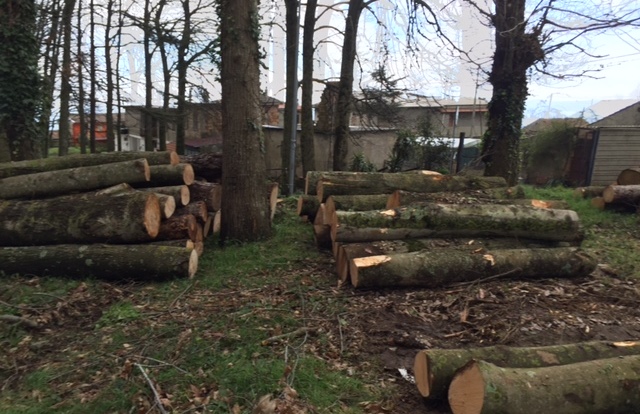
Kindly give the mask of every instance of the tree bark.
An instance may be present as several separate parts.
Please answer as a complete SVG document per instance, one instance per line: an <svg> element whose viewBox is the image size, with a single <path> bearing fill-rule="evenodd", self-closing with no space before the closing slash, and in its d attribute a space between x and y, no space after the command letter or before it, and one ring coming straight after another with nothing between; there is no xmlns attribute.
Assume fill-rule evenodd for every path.
<svg viewBox="0 0 640 414"><path fill-rule="evenodd" d="M175 216L175 215L170 218L162 221L160 224L158 233L155 239L156 241L189 239L193 241L197 241L197 219L192 215Z"/></svg>
<svg viewBox="0 0 640 414"><path fill-rule="evenodd" d="M191 164L194 170L194 173L197 179L204 179L210 182L220 182L222 175L222 168L223 156L219 153L199 153L201 154L189 155L184 155L180 156L181 163Z"/></svg>
<svg viewBox="0 0 640 414"><path fill-rule="evenodd" d="M454 283L474 281L489 277L508 276L512 278L580 277L589 275L596 267L596 261L585 252L574 248L555 248L551 249L512 249L492 250L481 254L471 251L421 251L410 253L374 256L354 259L350 263L349 271L353 285L358 288L403 287L423 287L432 288L446 286Z"/></svg>
<svg viewBox="0 0 640 414"><path fill-rule="evenodd" d="M419 202L447 202L446 200L451 199L455 194L461 197L486 200L501 199L509 200L514 199L521 199L525 197L524 189L520 185L515 187L493 188L478 190L469 190L454 194L451 192L419 193L401 190L397 190L388 196L388 200L386 206L387 209L396 208Z"/></svg>
<svg viewBox="0 0 640 414"><path fill-rule="evenodd" d="M202 242L198 243L193 241L189 239L184 239L182 240L169 240L159 241L148 243L148 245L167 246L177 247L184 248L191 250L195 250L199 258L203 253L204 249L204 245Z"/></svg>
<svg viewBox="0 0 640 414"><path fill-rule="evenodd" d="M589 186L587 187L579 187L574 190L574 196L577 198L586 198L601 197L604 190L607 186Z"/></svg>
<svg viewBox="0 0 640 414"><path fill-rule="evenodd" d="M315 14L317 7L317 0L307 0L306 4L303 30L302 53L302 69L303 75L301 83L302 94L301 103L301 135L300 140L301 148L303 176L306 176L308 171L315 171L315 150L314 127L312 102L313 96L313 76L314 54L314 38L316 22Z"/></svg>
<svg viewBox="0 0 640 414"><path fill-rule="evenodd" d="M373 195L352 195L332 196L328 197L325 203L326 213L326 217L332 217L334 211L338 210L351 211L365 211L385 209L389 195L383 194L375 194Z"/></svg>
<svg viewBox="0 0 640 414"><path fill-rule="evenodd" d="M222 187L220 184L198 181L194 181L189 187L192 202L199 201L204 201L206 204L209 211L216 211L220 210L222 201Z"/></svg>
<svg viewBox="0 0 640 414"><path fill-rule="evenodd" d="M319 199L323 202L331 195L354 195L389 194L396 190L427 193L432 192L457 191L507 187L504 179L500 177L439 176L435 176L415 174L385 173L361 173L353 176L325 176L318 182L316 192Z"/></svg>
<svg viewBox="0 0 640 414"><path fill-rule="evenodd" d="M174 165L156 165L150 167L150 180L142 185L137 185L143 187L156 187L182 185L191 185L194 181L194 171L190 164L181 163Z"/></svg>
<svg viewBox="0 0 640 414"><path fill-rule="evenodd" d="M173 196L175 200L177 205L183 206L188 205L191 199L190 191L188 186L184 185L179 185L175 186L153 187L139 189L139 191L151 192L159 194L163 194Z"/></svg>
<svg viewBox="0 0 640 414"><path fill-rule="evenodd" d="M617 178L617 185L640 185L640 167L632 167L621 171Z"/></svg>
<svg viewBox="0 0 640 414"><path fill-rule="evenodd" d="M315 195L303 195L298 198L297 211L297 215L302 216L300 217L306 216L308 221L313 223L315 219L317 211L320 205L320 202Z"/></svg>
<svg viewBox="0 0 640 414"><path fill-rule="evenodd" d="M602 197L605 203L612 204L624 204L636 207L640 202L640 185L610 185L605 188L602 194Z"/></svg>
<svg viewBox="0 0 640 414"><path fill-rule="evenodd" d="M239 1L231 0L220 0L221 22L220 27L223 136L228 138L223 141L223 153L226 160L223 165L222 183L225 193L234 195L231 197L223 197L221 209L225 212L222 218L220 240L223 244L226 240L243 241L254 241L271 237L271 223L268 203L264 194L264 180L266 176L264 137L261 126L262 118L260 107L260 55L258 43L259 31L255 26L260 18L256 0Z"/></svg>
<svg viewBox="0 0 640 414"><path fill-rule="evenodd" d="M203 201L196 201L188 204L175 210L174 215L175 216L193 215L197 219L198 223L202 224L206 223L208 216L208 211L206 203Z"/></svg>
<svg viewBox="0 0 640 414"><path fill-rule="evenodd" d="M364 174L360 172L340 171L308 171L305 176L305 195L316 195L317 186L319 181L326 176L327 177L341 177L354 176Z"/></svg>
<svg viewBox="0 0 640 414"><path fill-rule="evenodd" d="M422 350L416 354L414 366L416 385L421 395L433 399L446 399L450 384L456 372L471 360L483 360L501 367L520 368L535 368L558 365L564 365L593 360L640 354L640 342L623 342L594 341L572 344L535 347L517 347L495 346L479 348L455 349L436 349Z"/></svg>
<svg viewBox="0 0 640 414"><path fill-rule="evenodd" d="M552 412L562 414L631 413L636 412L640 403L640 356L634 355L615 358L603 359L558 366L537 368L501 368L484 361L472 361L458 372L451 383L448 397L453 414L482 414L497 413L524 414Z"/></svg>
<svg viewBox="0 0 640 414"><path fill-rule="evenodd" d="M54 157L32 160L4 163L0 163L0 179L21 175L31 174L72 168L85 167L118 162L129 161L145 158L149 165L170 164L178 164L178 155L174 152L104 152L106 153L88 154L77 154L60 157Z"/></svg>
<svg viewBox="0 0 640 414"><path fill-rule="evenodd" d="M92 277L116 281L129 280L151 280L156 281L177 278L192 278L197 271L198 255L191 249L176 247L140 244L134 245L115 245L95 244L85 245L63 244L61 245L18 247L0 247L0 270L6 274L34 274L40 276L56 276L86 279Z"/></svg>
<svg viewBox="0 0 640 414"><path fill-rule="evenodd" d="M560 241L579 241L584 237L577 213L571 210L557 210L518 206L477 204L473 205L458 205L430 204L391 210L384 210L365 212L350 212L336 211L332 220L332 240L342 242L359 242L381 240L393 240L409 238L467 237L522 237L532 239Z"/></svg>
<svg viewBox="0 0 640 414"><path fill-rule="evenodd" d="M150 175L150 169L145 158L129 161L52 171L11 177L0 180L0 199L35 198L48 197L76 192L88 191L122 183L137 184L148 182Z"/></svg>
<svg viewBox="0 0 640 414"><path fill-rule="evenodd" d="M0 246L21 246L78 243L110 243L121 244L147 242L157 236L160 226L161 215L158 199L154 194L148 193L133 192L119 195L87 196L81 194L76 197L71 196L29 201L0 201Z"/></svg>

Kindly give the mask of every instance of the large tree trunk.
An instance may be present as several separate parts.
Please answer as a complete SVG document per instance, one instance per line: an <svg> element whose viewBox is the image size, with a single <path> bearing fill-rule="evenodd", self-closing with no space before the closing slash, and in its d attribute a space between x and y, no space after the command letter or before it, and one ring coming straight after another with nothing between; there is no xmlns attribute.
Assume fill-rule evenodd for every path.
<svg viewBox="0 0 640 414"><path fill-rule="evenodd" d="M504 179L500 177L441 176L414 174L386 173L360 173L357 175L325 176L318 182L316 192L319 199L323 202L331 195L356 195L389 194L397 190L426 193L433 192L455 191L507 187Z"/></svg>
<svg viewBox="0 0 640 414"><path fill-rule="evenodd" d="M388 196L388 200L386 206L387 209L396 208L419 202L443 202L457 196L475 200L484 199L492 200L493 199L503 199L507 200L516 199L521 199L525 197L524 189L519 185L514 187L492 188L480 190L471 190L460 193L452 194L452 192L418 193L401 190L397 190Z"/></svg>
<svg viewBox="0 0 640 414"><path fill-rule="evenodd" d="M107 195L99 196L85 196L81 194L76 197L70 196L40 200L26 201L0 201L0 246L20 246L77 243L112 243L125 244L151 241L159 232L161 216L158 198L152 193L133 192L114 196Z"/></svg>
<svg viewBox="0 0 640 414"><path fill-rule="evenodd" d="M223 156L219 153L202 153L200 154L179 156L182 163L191 164L194 170L195 177L198 179L204 179L211 182L220 182L222 175L222 168Z"/></svg>
<svg viewBox="0 0 640 414"><path fill-rule="evenodd" d="M535 368L558 365L563 365L593 360L640 354L640 342L620 342L595 341L574 344L546 346L538 347L517 347L495 346L479 348L455 349L436 349L422 350L415 355L414 370L416 385L421 395L433 399L441 399L446 398L450 384L456 372L471 360L483 360L502 367L519 368Z"/></svg>
<svg viewBox="0 0 640 414"><path fill-rule="evenodd" d="M150 168L144 158L137 160L75 168L10 177L0 180L0 199L33 198L39 198L92 190L111 186L121 183L137 184L147 182L150 176Z"/></svg>
<svg viewBox="0 0 640 414"><path fill-rule="evenodd" d="M454 378L450 387L448 397L453 414L489 414L497 413L520 414L542 413L567 414L636 413L640 404L640 356L634 355L615 358L603 359L550 367L534 368L501 368L484 361L473 361L461 369Z"/></svg>
<svg viewBox="0 0 640 414"><path fill-rule="evenodd" d="M244 241L253 241L266 238L271 235L271 223L268 204L264 192L266 172L264 138L261 127L260 92L259 76L260 54L258 44L258 34L255 27L256 22L259 18L256 0L239 1L233 0L220 0L220 10L223 17L220 25L221 53L222 114L223 124L223 151L224 157L222 182L225 194L233 194L233 197L223 197L221 208L223 212L220 238L223 243L227 240Z"/></svg>
<svg viewBox="0 0 640 414"><path fill-rule="evenodd" d="M411 238L460 237L522 237L532 239L576 242L584 237L577 214L571 210L555 210L521 206L476 204L472 205L456 205L432 204L398 209L363 212L350 212L336 211L332 220L332 240L340 242L359 242L379 240L391 240Z"/></svg>
<svg viewBox="0 0 640 414"><path fill-rule="evenodd" d="M179 158L175 152L104 152L106 153L88 154L76 154L63 157L53 157L41 159L15 162L0 163L0 179L16 176L65 169L91 166L126 161L130 161L145 158L149 165L171 164L174 165L179 162Z"/></svg>
<svg viewBox="0 0 640 414"><path fill-rule="evenodd" d="M349 271L353 285L357 288L402 287L424 287L431 288L440 287L460 282L468 282L500 275L514 278L581 277L589 275L596 267L596 261L585 252L574 248L554 248L552 249L508 249L487 251L482 254L471 251L422 251L410 253L374 256L354 259L350 263Z"/></svg>
<svg viewBox="0 0 640 414"><path fill-rule="evenodd" d="M301 107L301 139L300 137L303 176L306 176L307 172L315 170L315 145L314 132L313 109L312 105L313 91L314 39L316 20L315 16L317 5L317 0L308 0L306 4L303 31L302 56L302 69L303 75L301 83L302 92Z"/></svg>
<svg viewBox="0 0 640 414"><path fill-rule="evenodd" d="M90 277L117 281L128 280L164 280L176 278L192 278L197 271L198 254L191 249L156 245L111 245L97 244L85 245L64 244L60 245L0 248L0 270L6 274L25 274L41 276L58 276L84 279Z"/></svg>
<svg viewBox="0 0 640 414"><path fill-rule="evenodd" d="M538 61L545 57L537 34L526 33L527 25L523 23L525 19L525 0L494 0L495 12L491 20L495 29L495 51L489 81L493 87L492 97L489 103L489 112L488 127L483 140L482 158L485 163L485 176L503 176L510 186L518 183L520 154L519 143L526 99L528 95L527 70Z"/></svg>
<svg viewBox="0 0 640 414"><path fill-rule="evenodd" d="M350 0L346 21L344 35L342 51L341 68L336 115L337 120L334 132L334 137L333 170L338 171L348 170L348 143L350 136L350 120L352 108L352 100L354 72L354 64L356 52L356 43L360 16L365 6L365 0Z"/></svg>

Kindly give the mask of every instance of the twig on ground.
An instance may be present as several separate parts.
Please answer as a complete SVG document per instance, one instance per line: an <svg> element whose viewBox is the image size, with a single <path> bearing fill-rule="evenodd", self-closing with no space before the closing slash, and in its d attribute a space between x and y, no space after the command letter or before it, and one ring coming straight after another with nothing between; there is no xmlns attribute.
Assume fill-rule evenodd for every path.
<svg viewBox="0 0 640 414"><path fill-rule="evenodd" d="M183 373L188 374L189 372L175 365L168 362L152 358L147 356L141 355L131 355L131 357L149 360L150 361L156 362L161 365L152 366L155 367L166 366L170 366ZM143 365L141 364L137 364L141 366Z"/></svg>
<svg viewBox="0 0 640 414"><path fill-rule="evenodd" d="M4 314L0 315L0 321L3 321L11 323L16 323L21 324L29 328L36 329L40 328L40 326L35 322L31 320L24 317L17 316L15 315Z"/></svg>
<svg viewBox="0 0 640 414"><path fill-rule="evenodd" d="M197 282L197 281L193 283L190 283L170 304L169 308L173 308L179 299L188 291L192 288L194 287Z"/></svg>
<svg viewBox="0 0 640 414"><path fill-rule="evenodd" d="M133 365L137 366L142 373L149 386L151 389L154 396L155 401L159 409L162 414L168 414L168 413L164 408L163 404L162 404L160 396L154 385L152 381L147 374L145 370L140 364L136 363Z"/></svg>
<svg viewBox="0 0 640 414"><path fill-rule="evenodd" d="M287 333L279 335L273 336L262 341L261 345L265 346L279 341L279 340L289 338L294 338L303 335L312 330L307 327L303 327L294 331Z"/></svg>

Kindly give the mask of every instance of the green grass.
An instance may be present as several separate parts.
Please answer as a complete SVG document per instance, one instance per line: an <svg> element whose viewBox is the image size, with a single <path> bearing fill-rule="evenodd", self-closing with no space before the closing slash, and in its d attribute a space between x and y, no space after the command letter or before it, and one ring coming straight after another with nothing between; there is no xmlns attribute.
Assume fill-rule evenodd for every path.
<svg viewBox="0 0 640 414"><path fill-rule="evenodd" d="M80 154L81 152L80 148L78 147L69 147L68 149L68 153L69 155L76 154ZM59 152L59 148L57 147L53 147L48 149L48 155L51 156L57 156Z"/></svg>

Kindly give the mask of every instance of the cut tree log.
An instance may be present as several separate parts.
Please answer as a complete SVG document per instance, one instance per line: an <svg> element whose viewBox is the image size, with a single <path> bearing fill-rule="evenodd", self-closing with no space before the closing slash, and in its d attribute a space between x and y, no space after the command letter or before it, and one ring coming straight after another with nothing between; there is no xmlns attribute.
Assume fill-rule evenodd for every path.
<svg viewBox="0 0 640 414"><path fill-rule="evenodd" d="M621 171L617 178L617 185L640 185L640 167L633 167L631 168L625 169Z"/></svg>
<svg viewBox="0 0 640 414"><path fill-rule="evenodd" d="M130 161L145 158L149 165L170 164L177 164L179 160L178 155L172 151L165 152L109 152L93 154L75 154L66 156L14 162L0 163L0 179L21 175L31 174L59 170L63 170L72 168L85 167L124 161Z"/></svg>
<svg viewBox="0 0 640 414"><path fill-rule="evenodd" d="M415 207L408 207L390 210L380 210L365 212L353 212L335 211L332 220L332 240L347 243L414 238L479 237L510 237L571 242L583 239L583 233L577 213L571 210L541 209L525 206L477 204L471 205L426 204Z"/></svg>
<svg viewBox="0 0 640 414"><path fill-rule="evenodd" d="M327 176L330 175L334 177L339 176L350 176L364 174L360 172L334 171L308 171L305 178L305 195L316 195L317 184L323 176Z"/></svg>
<svg viewBox="0 0 640 414"><path fill-rule="evenodd" d="M572 414L635 413L640 405L640 356L633 355L623 357L594 360L572 364L538 368L502 368L484 361L472 361L466 365L455 375L448 393L449 404L454 414L492 414L496 413L523 414L539 413Z"/></svg>
<svg viewBox="0 0 640 414"><path fill-rule="evenodd" d="M267 197L269 206L270 218L272 222L274 219L277 207L279 190L279 184L276 182L267 183Z"/></svg>
<svg viewBox="0 0 640 414"><path fill-rule="evenodd" d="M453 197L475 200L502 200L521 199L525 197L523 186L513 186L515 187L493 188L481 190L470 190L459 193L446 192L424 193L418 193L401 190L396 190L388 196L386 204L384 208L390 209L421 202L443 202L445 203Z"/></svg>
<svg viewBox="0 0 640 414"><path fill-rule="evenodd" d="M112 186L122 183L137 184L148 182L150 175L150 168L145 158L136 160L82 167L23 175L0 179L0 199L21 199L50 197L77 192L89 191Z"/></svg>
<svg viewBox="0 0 640 414"><path fill-rule="evenodd" d="M501 177L491 177L455 176L447 175L440 176L416 174L384 173L358 173L358 175L350 176L326 176L318 182L316 192L319 200L324 203L328 197L334 195L350 195L389 194L396 190L427 193L432 192L455 191L507 187L506 181Z"/></svg>
<svg viewBox="0 0 640 414"><path fill-rule="evenodd" d="M321 249L331 249L332 245L331 234L331 226L323 224L313 224L314 232L314 239L317 247Z"/></svg>
<svg viewBox="0 0 640 414"><path fill-rule="evenodd" d="M131 192L135 189L127 183L121 183L116 185L99 190L96 191L92 194L97 195L116 195Z"/></svg>
<svg viewBox="0 0 640 414"><path fill-rule="evenodd" d="M414 373L417 388L423 397L433 399L446 399L450 384L456 372L471 360L483 360L502 367L519 368L533 368L557 365L563 365L599 359L611 358L632 355L640 355L640 342L626 342L593 341L573 344L545 346L539 347L517 347L495 346L479 348L455 349L432 349L419 351L416 355L414 365Z"/></svg>
<svg viewBox="0 0 640 414"><path fill-rule="evenodd" d="M163 194L173 196L175 200L176 206L184 206L188 204L191 200L190 194L189 187L185 185L179 185L175 186L153 187L148 188L144 188L138 189L140 191L153 192L157 194Z"/></svg>
<svg viewBox="0 0 640 414"><path fill-rule="evenodd" d="M174 197L166 194L154 193L158 198L160 206L161 215L162 219L168 219L173 215L176 210L176 202Z"/></svg>
<svg viewBox="0 0 640 414"><path fill-rule="evenodd" d="M194 201L185 206L176 209L173 216L193 215L202 226L207 222L208 214L207 204L203 201Z"/></svg>
<svg viewBox="0 0 640 414"><path fill-rule="evenodd" d="M194 181L194 172L192 166L189 164L180 163L175 165L156 165L150 167L150 180L145 183L137 183L132 186L137 187L145 188L152 187L161 187L183 185L191 185Z"/></svg>
<svg viewBox="0 0 640 414"><path fill-rule="evenodd" d="M569 247L567 242L555 242L525 239L501 238L450 239L428 238L422 239L387 240L359 243L338 243L338 252L335 256L337 273L342 282L350 281L349 274L349 265L352 259L374 256L415 252L423 250L448 249L452 251L459 250L472 251L478 253L493 249L540 248Z"/></svg>
<svg viewBox="0 0 640 414"><path fill-rule="evenodd" d="M586 198L601 197L604 190L607 186L588 186L586 187L579 187L574 190L574 198Z"/></svg>
<svg viewBox="0 0 640 414"><path fill-rule="evenodd" d="M588 276L596 267L596 262L587 252L574 248L539 248L535 249L495 249L480 253L469 251L436 250L374 256L354 259L350 261L349 271L352 283L357 288L408 287L422 287L433 288L447 286L455 283L476 281L488 278L506 277L513 278L547 278L556 277L567 278Z"/></svg>
<svg viewBox="0 0 640 414"><path fill-rule="evenodd" d="M204 179L210 182L220 182L222 175L222 162L223 158L221 153L199 153L201 154L185 155L180 156L181 163L192 164L195 176L199 179Z"/></svg>
<svg viewBox="0 0 640 414"><path fill-rule="evenodd" d="M196 241L198 229L197 224L197 219L192 215L175 216L175 215L170 218L162 221L157 235L156 240L160 241L167 240L175 240L188 239Z"/></svg>
<svg viewBox="0 0 640 414"><path fill-rule="evenodd" d="M77 278L93 277L110 280L165 280L175 278L192 278L197 271L198 255L191 249L175 247L143 244L131 245L116 245L94 244L86 245L64 244L60 245L20 247L0 247L0 270L6 274L34 274L40 276L57 276Z"/></svg>
<svg viewBox="0 0 640 414"><path fill-rule="evenodd" d="M309 222L313 223L315 219L317 211L320 205L319 201L315 195L303 195L298 198L297 211L297 216L306 216Z"/></svg>
<svg viewBox="0 0 640 414"><path fill-rule="evenodd" d="M222 186L219 184L200 181L195 181L188 187L191 194L191 201L203 201L206 203L208 211L220 211L222 195Z"/></svg>
<svg viewBox="0 0 640 414"><path fill-rule="evenodd" d="M215 212L215 214L214 219L212 227L212 234L217 234L220 232L221 226L221 210L219 210Z"/></svg>
<svg viewBox="0 0 640 414"><path fill-rule="evenodd" d="M326 217L331 218L334 211L338 210L349 211L366 211L384 209L386 208L387 202L389 196L385 194L377 194L375 195L356 195L334 196L328 197L325 203L325 211ZM326 223L330 223L329 219Z"/></svg>
<svg viewBox="0 0 640 414"><path fill-rule="evenodd" d="M325 203L321 203L318 208L318 210L315 215L315 218L313 222L314 225L322 225L326 224L330 225L331 220L327 220L326 210L326 206Z"/></svg>
<svg viewBox="0 0 640 414"><path fill-rule="evenodd" d="M170 240L158 241L147 243L149 245L168 246L184 248L195 250L199 257L201 256L204 250L204 242L195 242L189 239L183 239L181 240Z"/></svg>
<svg viewBox="0 0 640 414"><path fill-rule="evenodd" d="M637 207L640 203L640 185L610 185L603 190L602 197L605 203L610 204L625 204L630 206Z"/></svg>
<svg viewBox="0 0 640 414"><path fill-rule="evenodd" d="M152 193L131 192L117 196L87 196L80 193L77 197L69 196L41 200L21 201L0 201L0 246L25 246L79 243L106 243L127 244L151 241L159 232L161 216L158 198Z"/></svg>

